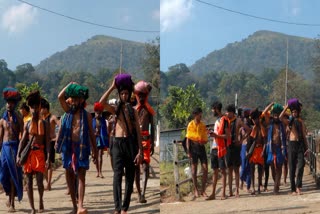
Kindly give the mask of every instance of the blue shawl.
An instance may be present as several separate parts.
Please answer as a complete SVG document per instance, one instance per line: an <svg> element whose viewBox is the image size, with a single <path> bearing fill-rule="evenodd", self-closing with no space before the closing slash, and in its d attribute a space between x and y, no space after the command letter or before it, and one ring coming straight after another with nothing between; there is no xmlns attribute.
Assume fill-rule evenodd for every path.
<svg viewBox="0 0 320 214"><path fill-rule="evenodd" d="M3 142L2 147L1 155L0 168L0 181L6 193L6 194L10 194L11 188L10 179L8 178L11 178L14 184L16 191L15 195L17 196L19 201L21 201L23 196L22 173L22 169L21 167L17 167L16 163L16 159L19 142L19 138L18 133L13 133L16 135L17 141L15 141ZM9 122L9 118L8 111L5 111L3 115L3 119ZM13 123L18 123L17 118L15 113L14 111L12 115L13 121Z"/></svg>
<svg viewBox="0 0 320 214"><path fill-rule="evenodd" d="M63 115L61 125L61 129L57 142L58 146L57 147L57 153L61 153L62 152L64 156L70 157L72 155L73 147L73 143L71 138L72 132L72 122L74 114L70 111ZM89 129L87 116L87 112L85 109L81 109L80 112L80 140L79 144L78 144L80 148L78 156L78 160L82 160L88 158L90 153L90 146Z"/></svg>
<svg viewBox="0 0 320 214"><path fill-rule="evenodd" d="M104 118L100 117L99 120L101 125L100 130L100 136L97 136L96 139L97 147L100 149L102 149L106 147L109 148L108 135L107 130L107 126L106 122ZM93 128L95 131L96 127L96 119L95 117L92 121Z"/></svg>
<svg viewBox="0 0 320 214"><path fill-rule="evenodd" d="M269 128L268 133L268 138L266 150L267 154L267 163L270 164L274 162L275 162L274 157L273 150L275 150L276 154L276 163L278 164L282 164L284 161L287 153L286 142L286 137L285 130L284 126L282 122L279 123L280 129L280 137L281 145L276 145L272 143L273 129L274 125L274 121L272 121ZM280 147L283 147L283 151L282 153L282 148Z"/></svg>

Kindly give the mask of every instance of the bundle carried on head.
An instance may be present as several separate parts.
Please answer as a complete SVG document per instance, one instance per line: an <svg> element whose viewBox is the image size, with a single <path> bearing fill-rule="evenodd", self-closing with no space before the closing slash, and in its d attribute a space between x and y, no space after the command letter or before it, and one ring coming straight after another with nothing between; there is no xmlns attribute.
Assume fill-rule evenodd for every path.
<svg viewBox="0 0 320 214"><path fill-rule="evenodd" d="M283 106L281 104L275 103L274 103L271 110L271 114L280 114L283 110Z"/></svg>
<svg viewBox="0 0 320 214"><path fill-rule="evenodd" d="M21 100L21 96L19 91L15 88L11 87L7 87L3 89L3 97L6 101L10 101L19 102Z"/></svg>
<svg viewBox="0 0 320 214"><path fill-rule="evenodd" d="M104 106L99 102L95 102L94 105L94 111L97 111L102 112L104 110Z"/></svg>
<svg viewBox="0 0 320 214"><path fill-rule="evenodd" d="M137 94L139 93L148 94L151 92L152 88L151 84L142 80L140 81L139 82L135 84L134 89L134 93Z"/></svg>
<svg viewBox="0 0 320 214"><path fill-rule="evenodd" d="M30 107L35 105L40 106L41 100L40 92L37 89L36 91L30 92L30 93L27 97L26 99L28 107L29 105Z"/></svg>
<svg viewBox="0 0 320 214"><path fill-rule="evenodd" d="M84 100L88 99L89 95L89 91L87 87L79 85L80 84L70 84L67 88L65 92L66 96L69 97L76 97L86 99Z"/></svg>
<svg viewBox="0 0 320 214"><path fill-rule="evenodd" d="M294 110L296 110L300 112L301 110L302 105L297 98L292 98L288 100L288 106L291 112Z"/></svg>
<svg viewBox="0 0 320 214"><path fill-rule="evenodd" d="M130 94L131 92L132 94L134 84L131 78L131 75L129 74L118 74L115 78L115 84L119 92L123 90L128 90Z"/></svg>

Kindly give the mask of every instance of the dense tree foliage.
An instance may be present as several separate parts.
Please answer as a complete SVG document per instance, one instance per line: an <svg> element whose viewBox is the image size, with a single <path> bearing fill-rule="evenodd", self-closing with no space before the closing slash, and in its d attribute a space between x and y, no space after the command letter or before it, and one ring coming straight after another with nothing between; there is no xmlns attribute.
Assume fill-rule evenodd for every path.
<svg viewBox="0 0 320 214"><path fill-rule="evenodd" d="M181 128L186 126L188 122L191 118L190 117L192 112L195 107L201 107L204 112L206 110L206 106L204 101L200 94L199 90L196 88L195 84L187 86L185 89L175 86L170 86L168 90L168 96L165 101L160 110L162 115L167 122L169 128Z"/></svg>
<svg viewBox="0 0 320 214"><path fill-rule="evenodd" d="M179 115L186 115L185 110L190 111L196 104L180 100L188 92L192 97L191 93L195 93L199 100L203 100L206 104L207 108L211 105L213 101L218 100L222 102L224 106L235 103L235 95L238 95L238 107L245 107L258 108L262 110L271 102L276 102L284 104L285 100L285 79L286 69L277 70L271 69L266 69L261 73L255 74L245 71L241 71L236 73L212 71L200 76L193 75L195 74L189 71L186 65L182 64L178 64L170 67L170 71L162 74L161 80L167 84L161 84L161 93L167 95L162 97L161 113L162 129L175 128L179 128L185 125L185 121L181 122L180 120L174 118L177 111L174 111L175 106L179 107L184 103L183 107L179 111ZM306 79L296 71L288 69L288 86L287 99L295 97L299 99L303 104L303 110L302 115L306 122L309 130L320 129L320 109L317 102L320 96L318 92L314 91L314 80L310 80ZM212 114L205 112L202 119L208 123L212 123ZM192 86L195 87L193 92L187 89Z"/></svg>

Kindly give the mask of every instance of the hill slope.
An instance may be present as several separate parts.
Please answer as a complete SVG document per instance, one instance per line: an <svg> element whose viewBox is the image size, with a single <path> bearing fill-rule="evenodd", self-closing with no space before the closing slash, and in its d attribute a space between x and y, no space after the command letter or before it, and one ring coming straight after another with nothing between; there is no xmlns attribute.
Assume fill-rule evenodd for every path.
<svg viewBox="0 0 320 214"><path fill-rule="evenodd" d="M316 53L316 40L312 39L294 36L291 36L279 33L268 31L258 31L242 41L229 44L223 49L214 51L199 60L190 67L190 71L202 74L212 71L222 71L235 72L246 71L254 73L261 73L264 69L269 68L277 70L284 68L286 64L286 60L287 38L288 40L288 60L289 68L309 78L312 76L312 59Z"/></svg>
<svg viewBox="0 0 320 214"><path fill-rule="evenodd" d="M107 68L113 70L119 68L120 58L121 42L123 47L122 68L131 73L135 74L141 70L141 59L145 56L144 43L129 41L107 36L98 35L91 38L79 45L70 46L65 50L54 54L48 58L40 62L41 63L34 68L39 72L58 71L67 71L74 72L83 71L95 73L102 68Z"/></svg>

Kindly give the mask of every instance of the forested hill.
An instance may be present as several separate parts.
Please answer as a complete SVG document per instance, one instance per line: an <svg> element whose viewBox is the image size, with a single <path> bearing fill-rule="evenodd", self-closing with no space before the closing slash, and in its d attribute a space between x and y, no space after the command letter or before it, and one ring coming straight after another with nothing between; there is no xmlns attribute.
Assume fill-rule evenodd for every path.
<svg viewBox="0 0 320 214"><path fill-rule="evenodd" d="M145 58L145 44L126 40L123 40L108 36L98 35L91 38L79 45L70 46L65 50L54 54L48 58L40 62L35 68L37 72L46 73L50 71L86 72L97 73L100 69L105 68L112 70L119 68L120 62L121 42L122 44L122 68L133 74L137 74L141 69L141 61L144 56Z"/></svg>
<svg viewBox="0 0 320 214"><path fill-rule="evenodd" d="M292 36L269 31L258 31L241 41L229 44L223 49L214 51L199 60L189 68L191 71L201 75L213 71L225 71L233 73L246 71L252 73L260 73L264 71L264 69L270 69L279 70L285 67L286 61L287 40L288 38L288 56L289 68L298 73L303 74L306 78L311 78L312 74L312 62L313 58L316 54L316 40L314 39Z"/></svg>

